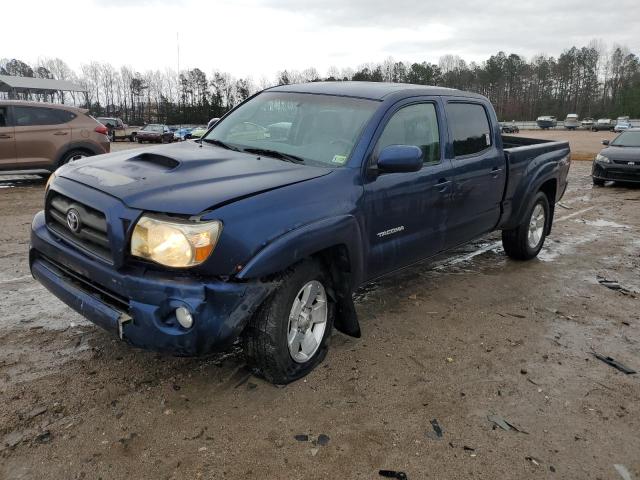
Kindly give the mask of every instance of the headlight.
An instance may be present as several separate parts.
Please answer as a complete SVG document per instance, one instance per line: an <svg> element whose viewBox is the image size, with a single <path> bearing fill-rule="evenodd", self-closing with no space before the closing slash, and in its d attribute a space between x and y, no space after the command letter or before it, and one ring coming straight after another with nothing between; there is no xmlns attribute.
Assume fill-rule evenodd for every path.
<svg viewBox="0 0 640 480"><path fill-rule="evenodd" d="M611 163L610 159L607 157L600 154L598 154L595 159L597 162L606 163Z"/></svg>
<svg viewBox="0 0 640 480"><path fill-rule="evenodd" d="M222 223L218 221L199 222L183 221L168 221L144 215L139 219L134 229L131 240L131 254L170 267L191 267L203 263L210 255L216 244L222 229Z"/></svg>

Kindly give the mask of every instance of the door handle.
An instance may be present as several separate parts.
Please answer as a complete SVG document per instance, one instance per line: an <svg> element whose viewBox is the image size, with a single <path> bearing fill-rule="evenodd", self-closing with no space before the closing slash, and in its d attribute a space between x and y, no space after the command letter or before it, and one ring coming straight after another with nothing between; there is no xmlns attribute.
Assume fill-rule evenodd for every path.
<svg viewBox="0 0 640 480"><path fill-rule="evenodd" d="M6 139L10 139L13 137L10 135L4 134L0 134L0 138Z"/></svg>
<svg viewBox="0 0 640 480"><path fill-rule="evenodd" d="M491 173L493 178L497 178L502 171L503 169L499 167L494 167L491 169Z"/></svg>
<svg viewBox="0 0 640 480"><path fill-rule="evenodd" d="M67 135L68 133L69 132L61 131L57 131L59 132L55 132L54 135L60 136L64 135Z"/></svg>
<svg viewBox="0 0 640 480"><path fill-rule="evenodd" d="M435 186L441 194L442 193L446 193L451 183L452 182L448 180L443 178L444 179L439 179Z"/></svg>

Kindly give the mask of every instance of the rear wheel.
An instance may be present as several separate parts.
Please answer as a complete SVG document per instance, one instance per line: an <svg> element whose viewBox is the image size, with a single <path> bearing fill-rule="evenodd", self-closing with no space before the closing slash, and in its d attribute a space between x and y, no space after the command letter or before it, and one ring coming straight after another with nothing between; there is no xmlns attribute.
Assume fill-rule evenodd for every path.
<svg viewBox="0 0 640 480"><path fill-rule="evenodd" d="M86 150L75 149L66 153L61 159L59 163L59 166L63 165L71 161L78 160L90 156L94 155L94 154Z"/></svg>
<svg viewBox="0 0 640 480"><path fill-rule="evenodd" d="M524 220L521 224L514 229L502 231L502 241L505 252L510 257L517 260L529 260L537 256L545 241L550 211L548 198L544 192L538 192L534 199Z"/></svg>
<svg viewBox="0 0 640 480"><path fill-rule="evenodd" d="M267 380L276 384L286 384L305 376L315 368L326 356L334 318L334 305L327 294L330 284L329 277L318 262L309 260L298 264L282 275L280 286L255 314L243 334L244 351L248 364L258 369Z"/></svg>

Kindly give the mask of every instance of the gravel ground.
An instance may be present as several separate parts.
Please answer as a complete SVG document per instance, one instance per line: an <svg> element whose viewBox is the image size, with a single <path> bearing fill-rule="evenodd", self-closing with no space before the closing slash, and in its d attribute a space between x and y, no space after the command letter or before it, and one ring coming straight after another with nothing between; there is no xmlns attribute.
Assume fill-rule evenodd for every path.
<svg viewBox="0 0 640 480"><path fill-rule="evenodd" d="M593 357L596 350L640 371L640 312L637 295L616 292L597 283L598 274L616 280L633 292L640 291L639 188L617 186L592 188L587 162L572 164L569 188L557 212L554 230L539 258L524 264L506 259L495 234L429 264L419 265L359 291L356 299L364 337L356 340L335 333L327 360L305 380L278 389L247 372L238 350L202 359L178 359L131 348L76 315L30 278L27 262L29 222L42 205L43 181L29 179L0 181L0 311L0 479L105 479L128 478L171 479L376 479L380 468L405 471L409 479L520 479L524 478L619 479L615 465L622 465L636 479L640 474L640 376L624 374ZM497 428L487 418L497 414L519 430ZM433 419L442 429L441 437L434 432Z"/></svg>

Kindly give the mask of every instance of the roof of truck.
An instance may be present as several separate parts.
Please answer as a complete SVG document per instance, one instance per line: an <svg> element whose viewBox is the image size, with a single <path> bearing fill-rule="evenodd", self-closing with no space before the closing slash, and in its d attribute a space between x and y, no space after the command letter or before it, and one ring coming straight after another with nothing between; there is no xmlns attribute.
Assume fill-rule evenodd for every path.
<svg viewBox="0 0 640 480"><path fill-rule="evenodd" d="M398 83L374 82L344 81L338 81L334 82L317 82L283 85L270 88L269 91L321 94L381 100L393 94L400 94L407 97L419 95L450 96L459 96L481 98L486 98L477 94L443 87Z"/></svg>

